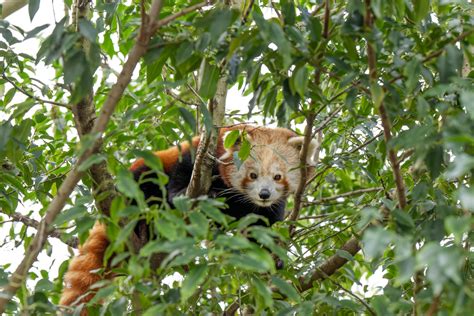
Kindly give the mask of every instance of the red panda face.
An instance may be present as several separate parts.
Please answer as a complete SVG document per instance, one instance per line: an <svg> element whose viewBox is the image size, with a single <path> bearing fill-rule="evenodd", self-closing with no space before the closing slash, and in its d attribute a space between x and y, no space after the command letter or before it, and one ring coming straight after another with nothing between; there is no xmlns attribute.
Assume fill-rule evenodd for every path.
<svg viewBox="0 0 474 316"><path fill-rule="evenodd" d="M219 159L226 161L219 166L221 175L228 186L233 188L242 193L243 197L262 207L269 207L283 199L287 199L288 195L295 192L299 184L301 174L300 169L300 151L303 138L286 129L276 128L277 129L259 127L244 131L251 146L250 156L238 167L232 163L233 152L239 150L238 146L228 149ZM313 158L314 152L316 146L310 146L308 157ZM308 170L315 169L310 166L306 166Z"/></svg>
<svg viewBox="0 0 474 316"><path fill-rule="evenodd" d="M283 157L279 157L278 153L281 146L254 144L249 157L243 163L240 167L235 169L230 178L231 185L251 200L254 204L264 207L268 207L282 199L286 198L293 190L293 186L289 183L294 181L294 178L289 170L289 163ZM297 151L293 150L288 154L294 158L298 158Z"/></svg>

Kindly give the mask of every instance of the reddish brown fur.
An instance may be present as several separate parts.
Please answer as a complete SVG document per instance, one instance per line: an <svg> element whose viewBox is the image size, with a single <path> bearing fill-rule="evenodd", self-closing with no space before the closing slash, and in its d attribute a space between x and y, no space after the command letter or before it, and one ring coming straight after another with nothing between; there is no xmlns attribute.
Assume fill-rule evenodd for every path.
<svg viewBox="0 0 474 316"><path fill-rule="evenodd" d="M223 128L220 129L219 141L217 145L216 156L220 157L226 153L226 149L224 147L224 134L230 131L237 130L244 131L254 142L259 144L286 143L292 137L297 136L297 134L290 130L283 128L272 128L242 124ZM219 173L222 177L226 185L230 186L230 173L235 169L228 167L231 165L223 163L219 165ZM226 162L231 162L233 158L229 158Z"/></svg>
<svg viewBox="0 0 474 316"><path fill-rule="evenodd" d="M188 141L181 143L179 147L178 146L174 146L164 150L154 152L154 155L158 157L161 161L163 165L164 172L169 172L181 155L186 152L190 150L190 146ZM145 162L143 158L138 159L131 165L130 170L133 171L138 169L144 166ZM201 137L197 136L192 138L192 145L195 149L199 144Z"/></svg>

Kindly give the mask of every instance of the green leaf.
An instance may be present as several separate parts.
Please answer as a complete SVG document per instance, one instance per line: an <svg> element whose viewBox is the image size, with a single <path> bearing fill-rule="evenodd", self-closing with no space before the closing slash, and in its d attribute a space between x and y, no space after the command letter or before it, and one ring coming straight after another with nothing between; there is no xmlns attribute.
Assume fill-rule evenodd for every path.
<svg viewBox="0 0 474 316"><path fill-rule="evenodd" d="M206 61L204 68L201 84L199 91L200 96L207 99L213 98L217 89L217 84L219 77L220 72L218 67L210 64Z"/></svg>
<svg viewBox="0 0 474 316"><path fill-rule="evenodd" d="M272 269L267 263L263 262L258 259L251 257L247 255L238 255L232 254L226 259L226 264L236 267L240 269L252 272L257 272L262 273L267 272Z"/></svg>
<svg viewBox="0 0 474 316"><path fill-rule="evenodd" d="M168 221L161 219L159 219L155 225L156 229L161 236L168 240L173 241L177 239L178 235L176 226L171 223Z"/></svg>
<svg viewBox="0 0 474 316"><path fill-rule="evenodd" d="M285 34L281 26L275 22L265 20L262 15L254 11L253 13L253 17L260 31L260 34L266 42L276 44L278 48L277 52L283 59L283 66L285 69L289 67L291 63L291 43L286 39Z"/></svg>
<svg viewBox="0 0 474 316"><path fill-rule="evenodd" d="M4 97L3 100L3 106L9 105L8 104L13 98L17 90L14 88L12 88L6 92Z"/></svg>
<svg viewBox="0 0 474 316"><path fill-rule="evenodd" d="M467 209L471 212L474 212L474 188L470 188L462 187L459 190L459 199L461 203L462 206Z"/></svg>
<svg viewBox="0 0 474 316"><path fill-rule="evenodd" d="M314 17L310 15L304 15L304 21L308 30L309 31L312 44L312 47L316 47L316 46L319 42L321 40L322 30L322 26L320 21L319 18Z"/></svg>
<svg viewBox="0 0 474 316"><path fill-rule="evenodd" d="M336 249L336 255L349 261L353 261L354 259L352 255L347 251L342 249L338 249L337 251Z"/></svg>
<svg viewBox="0 0 474 316"><path fill-rule="evenodd" d="M137 220L133 220L129 222L120 230L118 235L114 241L114 245L117 246L119 246L123 244L126 240L131 238L131 234L132 234L137 225Z"/></svg>
<svg viewBox="0 0 474 316"><path fill-rule="evenodd" d="M457 155L454 160L450 165L447 172L446 173L446 178L450 179L454 179L462 176L469 172L473 167L474 169L474 157L471 156L463 153Z"/></svg>
<svg viewBox="0 0 474 316"><path fill-rule="evenodd" d="M8 142L9 142L11 133L13 129L12 125L8 122L4 122L3 124L0 124L0 152L4 151Z"/></svg>
<svg viewBox="0 0 474 316"><path fill-rule="evenodd" d="M454 235L454 239L457 244L460 244L462 240L464 233L468 232L470 227L470 223L469 218L464 217L448 216L445 220L445 227L447 232Z"/></svg>
<svg viewBox="0 0 474 316"><path fill-rule="evenodd" d="M126 196L132 198L137 199L143 194L139 188L138 184L137 183L133 178L131 172L121 169L117 175L117 186L118 190L124 194Z"/></svg>
<svg viewBox="0 0 474 316"><path fill-rule="evenodd" d="M364 251L366 255L370 258L375 258L381 255L388 245L394 238L393 233L384 229L380 227L373 228L369 228L364 234L362 242Z"/></svg>
<svg viewBox="0 0 474 316"><path fill-rule="evenodd" d="M403 237L399 236L395 240L395 260L396 265L399 270L399 274L397 276L397 283L402 284L408 282L413 275L415 271L415 259L413 253L412 241L409 237L403 236Z"/></svg>
<svg viewBox="0 0 474 316"><path fill-rule="evenodd" d="M224 33L227 29L236 19L239 15L238 11L233 9L231 10L225 7L213 10L209 10L207 14L205 14L203 18L196 22L196 26L203 28L211 34L211 40L215 43L218 41L222 33Z"/></svg>
<svg viewBox="0 0 474 316"><path fill-rule="evenodd" d="M85 206L81 205L77 205L62 212L57 216L53 223L53 225L60 225L71 221L80 217L83 217L86 213L87 215L87 209Z"/></svg>
<svg viewBox="0 0 474 316"><path fill-rule="evenodd" d="M198 265L192 268L189 272L185 280L183 281L182 286L180 291L181 295L181 302L184 303L194 292L197 288L205 279L208 272L208 268L207 264L201 264L203 265Z"/></svg>
<svg viewBox="0 0 474 316"><path fill-rule="evenodd" d="M103 299L109 297L113 296L112 295L116 290L116 286L112 284L106 287L99 289L90 302L91 305L99 302Z"/></svg>
<svg viewBox="0 0 474 316"><path fill-rule="evenodd" d="M251 145L249 141L245 138L244 138L241 144L241 146L238 153L238 156L241 161L244 161L249 157L251 149Z"/></svg>
<svg viewBox="0 0 474 316"><path fill-rule="evenodd" d="M290 299L295 302L299 302L301 300L299 295L298 293L292 284L290 284L284 280L279 278L275 276L272 277L272 282L279 290L279 291Z"/></svg>
<svg viewBox="0 0 474 316"><path fill-rule="evenodd" d="M403 70L403 73L406 78L405 84L408 90L408 92L412 92L417 86L419 81L418 78L420 74L421 68L421 64L419 60L415 58L414 57L411 61L407 62Z"/></svg>
<svg viewBox="0 0 474 316"><path fill-rule="evenodd" d="M49 27L50 24L43 24L26 33L24 40L35 37L38 34L43 30ZM38 2L41 0L37 0Z"/></svg>
<svg viewBox="0 0 474 316"><path fill-rule="evenodd" d="M294 2L291 0L282 0L280 3L285 24L290 25L294 25L296 20L296 14Z"/></svg>
<svg viewBox="0 0 474 316"><path fill-rule="evenodd" d="M452 247L443 247L437 242L430 242L425 244L416 257L417 269L422 269L427 267L426 277L431 282L434 294L437 295L442 291L443 287L448 280L452 280L458 286L462 284L461 274L461 270L464 260L458 248Z"/></svg>
<svg viewBox="0 0 474 316"><path fill-rule="evenodd" d="M96 42L98 33L94 26L89 20L81 18L79 21L78 26L79 24L79 30L81 34L82 35L91 42Z"/></svg>
<svg viewBox="0 0 474 316"><path fill-rule="evenodd" d="M372 100L376 109L378 109L382 103L385 96L385 94L382 88L376 83L372 83L370 86L371 93L372 97Z"/></svg>
<svg viewBox="0 0 474 316"><path fill-rule="evenodd" d="M147 257L155 253L163 252L180 251L183 249L190 249L194 244L194 239L187 237L183 238L173 241L168 241L164 242L161 240L148 242L144 247L140 249L140 256Z"/></svg>
<svg viewBox="0 0 474 316"><path fill-rule="evenodd" d="M199 206L204 213L210 218L221 224L225 225L226 227L227 223L227 222L224 214L217 208L213 206L205 201L204 201L199 204Z"/></svg>
<svg viewBox="0 0 474 316"><path fill-rule="evenodd" d="M305 97L305 92L307 88L308 80L308 70L305 66L301 66L303 67L300 67L295 70L293 75L290 80L290 86L294 92L296 92L300 95L301 99Z"/></svg>
<svg viewBox="0 0 474 316"><path fill-rule="evenodd" d="M224 147L227 149L232 147L240 136L240 131L238 130L233 130L227 135L224 141Z"/></svg>
<svg viewBox="0 0 474 316"><path fill-rule="evenodd" d="M31 21L32 21L39 8L40 2L42 0L29 0L28 5L28 9L30 20Z"/></svg>
<svg viewBox="0 0 474 316"><path fill-rule="evenodd" d="M163 170L163 168L161 160L154 154L148 151L134 150L132 150L132 152L136 157L140 157L144 159L146 165L155 171L159 172Z"/></svg>
<svg viewBox="0 0 474 316"><path fill-rule="evenodd" d="M188 215L192 225L188 225L187 227L188 231L194 235L195 236L204 238L207 234L209 229L209 220L202 214L198 212L192 212Z"/></svg>
<svg viewBox="0 0 474 316"><path fill-rule="evenodd" d="M438 177L442 170L441 171L443 160L443 152L444 154L443 148L440 144L431 148L430 149L427 154L425 158L425 162L427 167L430 172L430 175L432 179L434 179Z"/></svg>
<svg viewBox="0 0 474 316"><path fill-rule="evenodd" d="M474 120L474 90L463 90L461 91L460 100L461 104L465 109L469 115L472 120Z"/></svg>
<svg viewBox="0 0 474 316"><path fill-rule="evenodd" d="M383 16L383 5L384 1L382 0L372 0L370 3L372 11L377 18L382 18Z"/></svg>
<svg viewBox="0 0 474 316"><path fill-rule="evenodd" d="M409 214L406 212L397 208L398 209L393 210L392 213L393 214L396 221L399 225L404 226L408 228L413 228L415 227L415 223Z"/></svg>
<svg viewBox="0 0 474 316"><path fill-rule="evenodd" d="M65 84L69 84L73 83L82 76L87 66L87 62L84 54L82 51L78 51L77 53L71 56L67 56L65 59L64 70L64 80Z"/></svg>
<svg viewBox="0 0 474 316"><path fill-rule="evenodd" d="M254 287L257 293L263 300L264 306L269 308L271 309L273 305L272 293L271 292L270 288L263 282L258 278L254 277L252 279L252 284L256 287Z"/></svg>
<svg viewBox="0 0 474 316"><path fill-rule="evenodd" d="M92 166L96 164L100 163L106 160L106 157L102 154L93 154L82 163L81 164L78 169L80 172L86 171Z"/></svg>
<svg viewBox="0 0 474 316"><path fill-rule="evenodd" d="M430 0L412 0L414 8L415 18L416 22L420 22L422 20L428 15L430 7Z"/></svg>
<svg viewBox="0 0 474 316"><path fill-rule="evenodd" d="M191 129L191 130L195 131L196 129L196 121L192 113L190 112L186 109L182 107L179 107L178 109L181 115L184 119L185 121Z"/></svg>
<svg viewBox="0 0 474 316"><path fill-rule="evenodd" d="M439 57L437 61L437 65L439 73L440 81L442 83L449 83L452 77L457 76L462 66L463 59L463 55L461 51L453 45L450 44L446 46L446 52Z"/></svg>

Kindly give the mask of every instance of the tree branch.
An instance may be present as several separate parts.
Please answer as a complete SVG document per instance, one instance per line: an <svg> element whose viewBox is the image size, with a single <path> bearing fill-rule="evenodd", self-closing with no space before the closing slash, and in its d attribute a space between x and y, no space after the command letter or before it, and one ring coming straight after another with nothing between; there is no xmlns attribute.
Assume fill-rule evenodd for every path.
<svg viewBox="0 0 474 316"><path fill-rule="evenodd" d="M113 177L108 171L106 162L102 161L90 167L89 173L91 177L94 200L97 208L102 214L109 215L110 205L116 194L116 190ZM86 135L90 133L94 126L94 122L97 120L96 109L94 101L94 94L91 89L88 94L75 104L72 105L72 112L78 134L81 139ZM76 0L74 5L73 20L72 24L74 25L77 33L79 28L79 19L87 19L89 8L88 1L83 1ZM89 44L86 38L81 38L82 49L86 51ZM101 147L101 143L97 146Z"/></svg>
<svg viewBox="0 0 474 316"><path fill-rule="evenodd" d="M326 0L325 3L324 21L323 36L323 37L327 39L329 35L329 31L330 15L330 5L329 0Z"/></svg>
<svg viewBox="0 0 474 316"><path fill-rule="evenodd" d="M314 132L312 131L316 117L316 113L312 112L306 116L306 124L303 145L300 155L300 182L294 196L294 207L292 212L289 217L292 222L297 221L302 205L302 196L307 184L308 177L306 165L306 159L310 143ZM323 36L327 41L329 35L328 28L329 28L330 10L329 1L325 1L324 29ZM321 74L321 68L317 67L314 74L314 85L319 87ZM291 237L295 230L294 224L291 224L289 229ZM321 58L324 53L324 47L318 57ZM315 101L313 98L312 102L314 106ZM322 128L318 132L314 133L317 134Z"/></svg>
<svg viewBox="0 0 474 316"><path fill-rule="evenodd" d="M2 78L8 82L18 91L19 91L28 97L42 103L45 103L59 106L64 107L68 109L72 109L71 108L68 104L47 100L37 97L23 89L23 88L17 85L14 81L7 77L5 73L2 73Z"/></svg>
<svg viewBox="0 0 474 316"><path fill-rule="evenodd" d="M436 296L435 296L427 312L426 311L426 316L435 316L437 313L439 309L441 294L440 294Z"/></svg>
<svg viewBox="0 0 474 316"><path fill-rule="evenodd" d="M197 149L196 157L190 182L185 193L188 197L195 198L208 192L212 182L211 178L214 161L209 154L214 153L217 147L218 135L218 130L217 126L221 126L224 120L225 108L225 104L227 92L227 75L222 75L219 79L215 96L209 102L209 112L211 113L213 124L212 131L201 133L201 140Z"/></svg>
<svg viewBox="0 0 474 316"><path fill-rule="evenodd" d="M312 136L312 131L315 118L315 113L311 113L307 116L304 137L303 146L300 155L300 181L294 196L294 208L289 218L293 222L297 220L301 209L302 203L302 196L306 187L307 179L307 160L306 158L308 154L309 146ZM294 234L295 228L294 223L290 225L290 235Z"/></svg>
<svg viewBox="0 0 474 316"><path fill-rule="evenodd" d="M52 223L63 208L76 185L83 175L84 171L80 169L81 164L94 153L97 149L108 122L112 114L126 87L129 83L134 70L139 60L145 54L151 36L156 29L155 22L161 9L162 0L154 0L149 13L150 22L145 25L141 25L139 34L137 40L130 53L116 82L111 89L91 132L91 134L97 137L92 146L91 146L81 154L73 168L62 183L55 196L47 208L46 213L38 226L37 233L31 243L22 261L15 271L10 277L7 285L3 287L3 290L0 296L0 313L4 312L7 304L24 282L29 270L44 246Z"/></svg>
<svg viewBox="0 0 474 316"><path fill-rule="evenodd" d="M0 212L8 216L13 219L13 221L17 222L21 222L26 225L26 226L31 227L38 229L40 222L17 212L10 214L3 212ZM79 244L79 241L77 237L71 237L67 239L64 238L61 231L57 229L54 229L49 231L48 235L52 237L60 239L63 242L73 248L77 248Z"/></svg>
<svg viewBox="0 0 474 316"><path fill-rule="evenodd" d="M2 4L1 20L2 19L4 19L15 12L24 7L29 2L26 0L4 0Z"/></svg>
<svg viewBox="0 0 474 316"><path fill-rule="evenodd" d="M332 275L346 263L348 259L338 256L340 255L335 254L327 260L321 265L316 269L310 277L304 276L299 278L299 283L297 287L301 292L305 291L312 288L314 282L322 280ZM355 237L353 237L344 244L340 249L349 252L353 257L361 248L358 239Z"/></svg>
<svg viewBox="0 0 474 316"><path fill-rule="evenodd" d="M406 202L405 186L403 178L401 174L400 167L397 158L396 152L392 148L388 150L388 157L391 164L395 180L400 209L404 209L406 207L407 201ZM367 39L367 55L369 67L369 77L370 81L373 85L377 85L377 78L376 57L374 49L369 39ZM392 137L391 132L391 124L382 99L378 108L380 115L383 128L385 141L387 146ZM366 14L364 22L367 30L371 30L373 26L373 16L371 11L370 0L365 0L366 8Z"/></svg>

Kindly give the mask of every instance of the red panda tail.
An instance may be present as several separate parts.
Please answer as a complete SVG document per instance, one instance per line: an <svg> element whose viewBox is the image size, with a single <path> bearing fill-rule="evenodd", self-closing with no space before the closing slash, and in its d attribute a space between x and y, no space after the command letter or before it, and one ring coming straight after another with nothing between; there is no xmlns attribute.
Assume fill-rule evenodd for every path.
<svg viewBox="0 0 474 316"><path fill-rule="evenodd" d="M105 225L97 222L92 229L88 238L84 244L79 249L79 254L70 262L68 270L65 276L65 286L61 295L60 304L68 306L87 302L93 298L95 293L91 293L79 299L82 296L89 290L91 285L105 278L95 270L97 270L104 267L103 260L106 249L109 244L106 234Z"/></svg>

